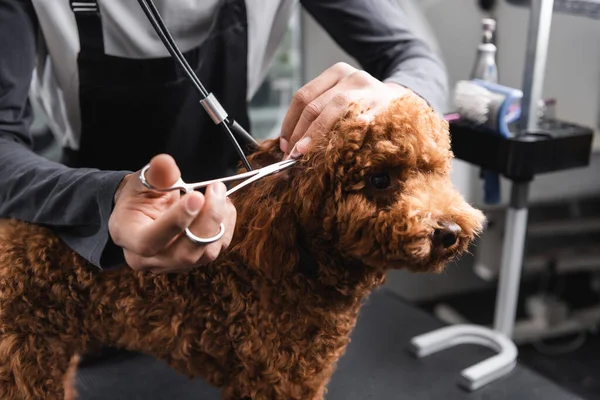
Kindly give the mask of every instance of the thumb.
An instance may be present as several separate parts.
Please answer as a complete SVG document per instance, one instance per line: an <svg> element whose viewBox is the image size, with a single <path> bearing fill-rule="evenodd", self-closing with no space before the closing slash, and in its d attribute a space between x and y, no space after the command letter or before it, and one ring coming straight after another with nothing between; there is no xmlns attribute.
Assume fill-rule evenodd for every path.
<svg viewBox="0 0 600 400"><path fill-rule="evenodd" d="M159 189L163 189L172 185L181 177L181 173L174 159L169 154L159 154L151 159L149 168L146 177L149 183L153 186Z"/></svg>

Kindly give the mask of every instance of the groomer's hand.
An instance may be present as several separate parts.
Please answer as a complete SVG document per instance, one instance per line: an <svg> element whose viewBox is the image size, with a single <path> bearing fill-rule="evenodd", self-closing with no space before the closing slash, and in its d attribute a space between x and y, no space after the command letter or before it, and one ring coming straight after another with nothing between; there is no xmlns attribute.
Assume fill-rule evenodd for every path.
<svg viewBox="0 0 600 400"><path fill-rule="evenodd" d="M364 71L359 70L345 63L337 63L301 88L294 95L287 113L284 119L280 141L280 147L284 154L284 158L289 155L295 144L299 154L304 154L308 148L311 138L314 134L324 133L331 129L338 120L345 115L352 103L360 102L364 114L360 117L367 121L388 105L394 99L408 92L409 89L394 83L383 83Z"/></svg>
<svg viewBox="0 0 600 400"><path fill-rule="evenodd" d="M195 191L181 196L179 191L159 192L148 189L139 181L140 171L125 177L115 195L115 205L109 221L109 232L114 243L123 248L125 259L129 266L136 270L146 270L159 273L179 272L194 268L215 260L220 253L230 244L236 221L236 210L229 199L225 197L226 188L223 183L216 183L208 186L204 195ZM172 157L168 155L162 154L152 158L146 178L154 186L161 188L169 187L179 179L180 171ZM225 227L225 232L219 241L205 245L194 244L185 234L185 228L189 228L197 236L210 238L219 232L221 221Z"/></svg>

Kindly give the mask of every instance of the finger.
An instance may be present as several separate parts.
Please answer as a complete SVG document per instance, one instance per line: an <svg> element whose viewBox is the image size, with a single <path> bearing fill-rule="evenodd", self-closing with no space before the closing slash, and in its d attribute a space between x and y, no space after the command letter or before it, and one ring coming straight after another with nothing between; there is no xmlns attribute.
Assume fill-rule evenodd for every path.
<svg viewBox="0 0 600 400"><path fill-rule="evenodd" d="M218 241L214 243L219 250L222 250L227 248L231 242L235 230L237 214L232 202L226 198L222 213L222 223L224 227L224 232L222 236ZM188 246L188 249L196 250L200 247L197 243L190 246L191 241L182 235L179 240L184 240ZM216 235L220 230L220 224L209 233L199 237L207 237ZM194 229L193 234L198 229L191 227L190 230ZM208 258L212 259L209 251ZM207 252L204 255L200 254L200 256L205 257Z"/></svg>
<svg viewBox="0 0 600 400"><path fill-rule="evenodd" d="M224 223L226 231L221 240L221 243L224 249L228 248L232 240L234 232L236 227L237 217L237 211L230 199L227 199L226 209L227 209L226 215L227 215Z"/></svg>
<svg viewBox="0 0 600 400"><path fill-rule="evenodd" d="M227 199L225 221L224 219L225 232L222 238L216 242L204 246L192 245L189 239L183 234L178 237L168 248L151 257L145 257L125 251L126 261L134 270L148 271L159 273L184 272L199 266L205 265L216 260L219 255L228 247L231 242L235 228L236 218L236 212L235 208L229 199Z"/></svg>
<svg viewBox="0 0 600 400"><path fill-rule="evenodd" d="M223 223L224 227L224 232L223 236L218 240L220 241L214 243L215 248L216 246L217 254L211 254L209 250L203 254L200 261L203 264L214 261L219 254L224 250L228 248L232 240L236 225L236 220L237 216L235 207L231 201L228 198L226 201L224 217Z"/></svg>
<svg viewBox="0 0 600 400"><path fill-rule="evenodd" d="M160 254L147 260L142 261L151 268L159 268L165 271L183 271L205 265L215 261L222 251L223 247L220 241L205 245L194 245L194 249L190 250L186 248L191 242L183 233L172 246Z"/></svg>
<svg viewBox="0 0 600 400"><path fill-rule="evenodd" d="M294 95L282 124L280 143L281 150L285 153L290 152L289 140L300 117L306 106L319 96L336 85L341 79L357 70L355 68L345 63L338 63L333 66L311 81L298 90Z"/></svg>
<svg viewBox="0 0 600 400"><path fill-rule="evenodd" d="M236 216L235 209L230 201L224 197L219 198L222 193L210 194L210 188L207 192L206 202L204 207L200 214L190 227L190 231L195 235L204 238L212 237L220 232L220 224L223 223L224 229L223 236L215 242L204 245L195 243L185 234L180 235L169 248L166 256L172 258L178 265L185 266L195 266L204 265L215 260L219 255L223 249L229 245L235 226L235 220ZM213 186L212 190L217 192L222 189Z"/></svg>
<svg viewBox="0 0 600 400"><path fill-rule="evenodd" d="M288 146L288 150L284 154L284 158L291 152L296 144L305 134L311 125L319 116L327 105L333 100L336 95L339 95L344 90L338 85L326 91L306 106L302 112L296 125L293 129L293 132L287 140Z"/></svg>
<svg viewBox="0 0 600 400"><path fill-rule="evenodd" d="M222 248L221 244L217 242L202 246L195 245L193 250L189 250L190 241L185 234L180 234L171 245L154 256L146 257L130 252L125 257L128 264L134 269L140 271L148 271L158 273L184 272L215 260L220 253Z"/></svg>
<svg viewBox="0 0 600 400"><path fill-rule="evenodd" d="M221 238L216 242L208 245L205 250L196 262L196 266L202 266L214 262L221 253L229 247L234 233L236 221L236 212L235 208L229 199L227 199L226 210L224 221L223 221L225 232Z"/></svg>
<svg viewBox="0 0 600 400"><path fill-rule="evenodd" d="M177 273L189 271L194 266L184 265L178 265L172 257L162 254L150 257L144 257L134 253L125 251L125 259L128 266L137 271L140 271L156 273Z"/></svg>
<svg viewBox="0 0 600 400"><path fill-rule="evenodd" d="M126 240L134 243L130 244L126 243L122 246L142 256L148 257L156 254L168 246L173 239L191 225L206 202L204 196L198 192L194 191L185 195L157 218L150 223L142 226L137 229L132 229L130 237Z"/></svg>
<svg viewBox="0 0 600 400"><path fill-rule="evenodd" d="M180 178L181 174L179 169L174 159L169 154L159 154L151 159L149 168L146 177L149 183L153 186L160 189L166 188L172 185Z"/></svg>
<svg viewBox="0 0 600 400"><path fill-rule="evenodd" d="M227 202L225 194L226 192L226 186L219 181L208 186L205 193L205 204L195 220L192 223L189 228L194 235L204 238L206 238L214 236L220 232L220 225L224 219L226 211Z"/></svg>
<svg viewBox="0 0 600 400"><path fill-rule="evenodd" d="M310 147L311 142L314 137L322 136L331 131L336 123L347 114L350 105L354 100L355 95L351 93L343 94L340 93L333 98L331 102L328 103L321 113L309 126L303 136L295 145L292 149L290 157L296 158L306 153Z"/></svg>
<svg viewBox="0 0 600 400"><path fill-rule="evenodd" d="M151 257L144 257L131 253L125 256L127 264L133 269L139 271L147 271L155 273L175 273L186 272L198 267L205 265L216 260L222 249L221 243L216 242L202 247L202 254L198 255L190 253L176 252L173 248L169 248L161 253ZM182 235L177 240L182 239L186 235Z"/></svg>

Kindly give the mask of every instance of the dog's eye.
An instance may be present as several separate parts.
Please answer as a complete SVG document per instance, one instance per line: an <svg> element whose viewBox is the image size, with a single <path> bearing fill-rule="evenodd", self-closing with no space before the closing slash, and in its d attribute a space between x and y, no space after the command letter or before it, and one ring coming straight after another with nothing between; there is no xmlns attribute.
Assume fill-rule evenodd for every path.
<svg viewBox="0 0 600 400"><path fill-rule="evenodd" d="M391 181L390 177L388 173L379 173L371 175L369 179L374 188L381 190L387 189L391 185Z"/></svg>

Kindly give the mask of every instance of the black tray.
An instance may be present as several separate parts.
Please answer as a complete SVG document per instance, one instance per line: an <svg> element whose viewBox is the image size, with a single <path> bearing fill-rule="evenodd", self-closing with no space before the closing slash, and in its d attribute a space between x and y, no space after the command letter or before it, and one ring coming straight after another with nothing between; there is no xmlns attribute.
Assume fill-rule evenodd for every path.
<svg viewBox="0 0 600 400"><path fill-rule="evenodd" d="M450 129L452 144L452 150L457 158L491 171L501 174L514 181L521 182L531 181L538 174L554 172L575 168L585 167L590 164L591 152L594 133L592 129L566 122L548 119L541 122L538 130L524 133L511 138L505 138L494 132L490 131L486 128L463 121L455 121L450 123Z"/></svg>

